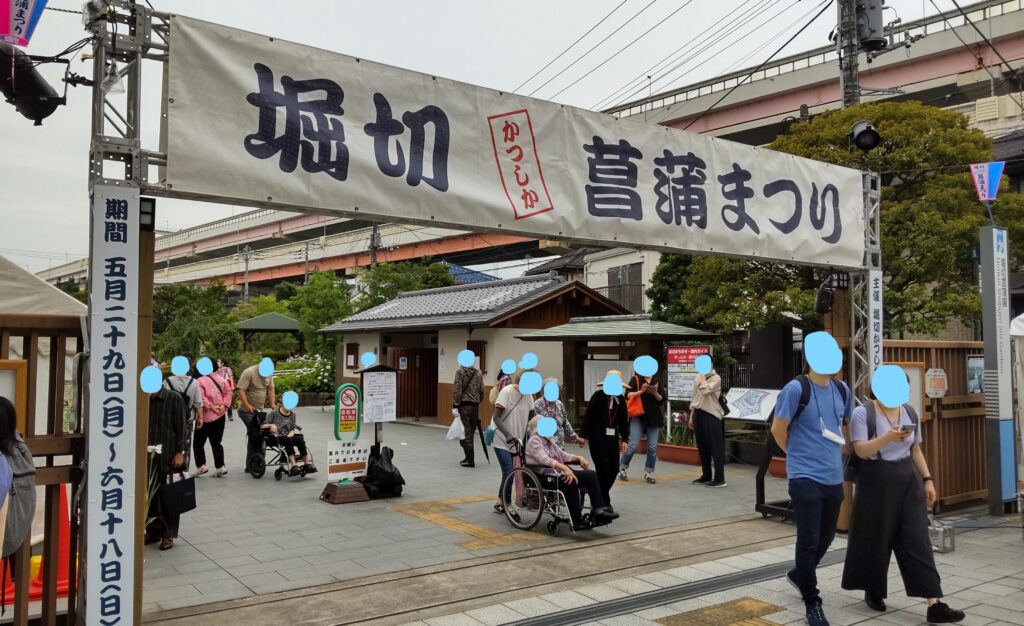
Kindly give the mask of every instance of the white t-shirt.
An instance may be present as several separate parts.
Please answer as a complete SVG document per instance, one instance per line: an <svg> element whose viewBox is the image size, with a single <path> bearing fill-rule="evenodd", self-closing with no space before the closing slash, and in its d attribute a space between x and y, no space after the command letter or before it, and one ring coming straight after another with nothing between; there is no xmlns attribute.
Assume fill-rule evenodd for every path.
<svg viewBox="0 0 1024 626"><path fill-rule="evenodd" d="M517 385L508 385L500 391L495 404L503 406L505 410L500 418L503 427L523 442L524 441L529 420L529 414L533 410L534 400L532 395L525 395L520 393ZM496 427L493 443L493 447L509 451L510 449L502 430Z"/></svg>
<svg viewBox="0 0 1024 626"><path fill-rule="evenodd" d="M887 461L898 461L911 456L913 444L922 442L919 425L913 434L902 441L890 442L880 449L881 459ZM850 441L868 441L867 412L866 407L862 405L853 410L850 426ZM875 414L876 430L875 436L880 437L893 427L887 417L876 408ZM905 407L901 407L897 426L914 424Z"/></svg>

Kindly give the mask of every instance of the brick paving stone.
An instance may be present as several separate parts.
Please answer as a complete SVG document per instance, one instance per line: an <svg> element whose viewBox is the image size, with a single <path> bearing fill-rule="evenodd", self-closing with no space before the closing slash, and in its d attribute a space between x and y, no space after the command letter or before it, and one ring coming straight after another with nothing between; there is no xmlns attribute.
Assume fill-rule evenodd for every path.
<svg viewBox="0 0 1024 626"><path fill-rule="evenodd" d="M523 619L527 616L503 605L497 605L489 607L467 611L467 615L481 623L490 626L496 626Z"/></svg>

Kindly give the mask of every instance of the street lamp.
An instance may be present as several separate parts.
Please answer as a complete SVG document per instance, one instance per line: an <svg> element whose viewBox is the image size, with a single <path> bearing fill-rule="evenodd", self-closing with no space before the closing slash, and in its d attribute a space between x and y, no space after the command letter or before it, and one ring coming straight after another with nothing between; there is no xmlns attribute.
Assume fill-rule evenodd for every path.
<svg viewBox="0 0 1024 626"><path fill-rule="evenodd" d="M850 143L863 152L869 152L878 146L881 140L880 136L873 124L864 120L862 120L855 123L852 127L848 136Z"/></svg>

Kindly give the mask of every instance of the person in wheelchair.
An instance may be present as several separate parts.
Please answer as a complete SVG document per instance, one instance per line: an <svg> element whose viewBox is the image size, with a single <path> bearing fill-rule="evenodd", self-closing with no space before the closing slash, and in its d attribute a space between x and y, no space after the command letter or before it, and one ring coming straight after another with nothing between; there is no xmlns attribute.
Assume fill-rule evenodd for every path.
<svg viewBox="0 0 1024 626"><path fill-rule="evenodd" d="M260 429L269 431L288 452L289 469L289 476L298 476L301 472L296 462L296 447L305 465L305 474L312 474L317 472L306 447L305 441L300 428L296 424L295 413L279 405L268 417Z"/></svg>
<svg viewBox="0 0 1024 626"><path fill-rule="evenodd" d="M591 517L593 521L606 523L619 517L605 505L596 473L590 469L588 460L581 456L569 454L559 447L556 436L557 425L551 417L535 416L529 423L526 447L526 464L540 476L545 488L556 488L564 494L569 511L573 528L578 529L590 527L584 521L582 512L584 489L591 499ZM581 469L570 468L568 464L579 464Z"/></svg>

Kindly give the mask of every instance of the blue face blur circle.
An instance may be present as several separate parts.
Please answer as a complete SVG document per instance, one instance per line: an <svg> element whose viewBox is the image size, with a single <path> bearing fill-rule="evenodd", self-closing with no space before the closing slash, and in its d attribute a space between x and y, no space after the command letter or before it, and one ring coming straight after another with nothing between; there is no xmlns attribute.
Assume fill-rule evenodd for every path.
<svg viewBox="0 0 1024 626"><path fill-rule="evenodd" d="M502 362L501 367L502 374L511 375L516 372L517 366L515 361L511 359L507 359Z"/></svg>
<svg viewBox="0 0 1024 626"><path fill-rule="evenodd" d="M888 408L896 408L910 401L910 385L904 370L899 365L886 364L877 368L872 376L871 387L874 396L884 406Z"/></svg>
<svg viewBox="0 0 1024 626"><path fill-rule="evenodd" d="M377 359L376 355L372 352L368 351L362 354L360 360L361 365L365 368L369 368L376 364Z"/></svg>
<svg viewBox="0 0 1024 626"><path fill-rule="evenodd" d="M699 355L695 361L695 368L700 375L705 375L711 372L713 365L711 357L707 355Z"/></svg>
<svg viewBox="0 0 1024 626"><path fill-rule="evenodd" d="M523 394L535 394L541 391L543 381L539 372L531 371L523 374L519 382L519 391Z"/></svg>
<svg viewBox="0 0 1024 626"><path fill-rule="evenodd" d="M291 410L297 406L299 399L298 394L293 391L286 391L282 396L282 404L286 410Z"/></svg>
<svg viewBox="0 0 1024 626"><path fill-rule="evenodd" d="M558 400L560 391L558 383L555 381L550 381L545 384L543 389L544 393L544 398L549 402L554 402Z"/></svg>
<svg viewBox="0 0 1024 626"><path fill-rule="evenodd" d="M537 433L542 437L553 437L557 431L557 423L552 417L542 417L538 420Z"/></svg>
<svg viewBox="0 0 1024 626"><path fill-rule="evenodd" d="M809 334L804 339L804 349L806 360L812 371L824 375L832 375L838 373L842 367L843 356L837 342L828 332L820 331Z"/></svg>
<svg viewBox="0 0 1024 626"><path fill-rule="evenodd" d="M213 364L211 360L207 357L203 357L199 359L196 365L197 370L199 374L204 376L208 375L213 372Z"/></svg>
<svg viewBox="0 0 1024 626"><path fill-rule="evenodd" d="M269 377L273 375L275 370L275 366L272 360L268 357L264 357L260 362L258 367L258 371L261 377Z"/></svg>
<svg viewBox="0 0 1024 626"><path fill-rule="evenodd" d="M162 385L162 373L159 367L150 365L143 369L140 375L140 386L143 392L152 394L158 392Z"/></svg>
<svg viewBox="0 0 1024 626"><path fill-rule="evenodd" d="M461 351L458 355L457 362L460 366L468 368L475 366L476 357L475 353L471 350L466 349Z"/></svg>
<svg viewBox="0 0 1024 626"><path fill-rule="evenodd" d="M646 377L652 377L657 374L659 367L658 361L649 355L644 355L634 359L634 371L641 376Z"/></svg>
<svg viewBox="0 0 1024 626"><path fill-rule="evenodd" d="M536 368L539 361L537 355L531 352L532 353L525 353L522 357L519 364L519 368L524 370L528 370Z"/></svg>
<svg viewBox="0 0 1024 626"><path fill-rule="evenodd" d="M189 360L184 356L178 355L173 358L171 364L171 370L173 375L178 376L183 376L187 374L189 369Z"/></svg>
<svg viewBox="0 0 1024 626"><path fill-rule="evenodd" d="M603 390L606 395L613 396L621 396L624 392L623 384L621 378L614 374L608 374L604 380L603 385Z"/></svg>

